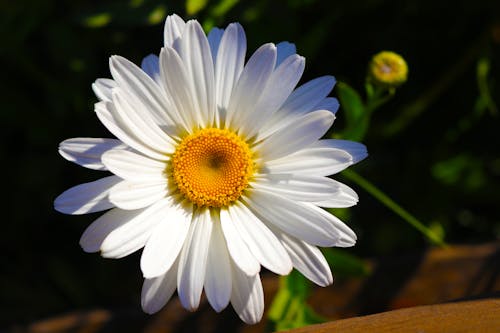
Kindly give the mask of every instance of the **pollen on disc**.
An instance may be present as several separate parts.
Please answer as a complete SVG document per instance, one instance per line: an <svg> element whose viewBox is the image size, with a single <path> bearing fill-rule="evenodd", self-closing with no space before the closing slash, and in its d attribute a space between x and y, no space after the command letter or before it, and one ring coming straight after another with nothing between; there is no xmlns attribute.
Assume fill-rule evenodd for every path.
<svg viewBox="0 0 500 333"><path fill-rule="evenodd" d="M189 200L199 206L220 207L226 206L239 199L243 192L248 186L250 178L253 174L253 162L252 153L246 142L229 130L213 128L206 128L198 131L184 138L177 147L172 159L172 175L179 191Z"/></svg>

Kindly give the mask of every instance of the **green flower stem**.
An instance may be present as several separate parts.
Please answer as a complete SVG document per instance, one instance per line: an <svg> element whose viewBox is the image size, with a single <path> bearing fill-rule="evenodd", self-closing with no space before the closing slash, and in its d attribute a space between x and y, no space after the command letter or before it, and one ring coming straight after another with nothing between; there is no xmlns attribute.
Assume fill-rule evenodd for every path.
<svg viewBox="0 0 500 333"><path fill-rule="evenodd" d="M365 84L366 96L367 96L365 104L365 109L369 115L374 111L387 102L395 96L396 89L393 87L389 88L383 87L376 85L371 84L368 78Z"/></svg>
<svg viewBox="0 0 500 333"><path fill-rule="evenodd" d="M395 93L395 89L390 89L385 95L379 94L381 95L375 95L373 99L369 99L366 104L366 108L369 112L370 113L372 112L387 102L394 97Z"/></svg>
<svg viewBox="0 0 500 333"><path fill-rule="evenodd" d="M342 175L357 184L391 210L428 238L432 243L443 247L447 246L443 239L437 235L416 218L389 197L374 185L352 170L343 170Z"/></svg>

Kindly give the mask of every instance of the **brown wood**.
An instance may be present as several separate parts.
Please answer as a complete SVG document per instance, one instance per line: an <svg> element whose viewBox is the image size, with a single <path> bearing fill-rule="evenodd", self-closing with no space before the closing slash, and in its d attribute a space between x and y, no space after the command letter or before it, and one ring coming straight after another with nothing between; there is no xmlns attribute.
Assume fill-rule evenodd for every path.
<svg viewBox="0 0 500 333"><path fill-rule="evenodd" d="M288 333L308 333L313 332L317 333L338 332L360 333L373 332L444 333L468 333L472 332L489 333L500 333L500 298L492 299L460 302L436 305L420 306L392 311L371 315L335 321L322 324L314 325L288 331Z"/></svg>

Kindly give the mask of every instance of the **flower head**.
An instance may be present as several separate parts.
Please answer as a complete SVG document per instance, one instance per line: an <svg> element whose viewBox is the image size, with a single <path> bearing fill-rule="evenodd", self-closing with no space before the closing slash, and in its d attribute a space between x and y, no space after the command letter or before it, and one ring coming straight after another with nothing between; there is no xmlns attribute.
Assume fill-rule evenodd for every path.
<svg viewBox="0 0 500 333"><path fill-rule="evenodd" d="M389 51L382 51L375 55L372 59L369 66L369 76L375 83L384 87L393 88L397 87L407 81L408 71L408 67L403 57L396 53Z"/></svg>
<svg viewBox="0 0 500 333"><path fill-rule="evenodd" d="M185 22L175 14L167 18L165 26L165 43L159 55L148 55L139 67L119 56L110 57L111 79L98 79L92 87L100 101L94 106L98 118L117 139L76 138L62 141L59 151L63 157L87 168L110 171L113 175L68 189L55 200L55 208L62 213L81 214L109 210L90 225L81 237L80 244L86 252L100 251L104 257L121 258L142 248L141 267L145 279L142 291L142 308L149 313L160 311L176 289L184 307L193 311L198 307L203 289L213 309L221 312L230 302L243 321L253 324L261 319L263 311L263 293L259 273L261 265L278 274L288 274L294 266L312 281L322 286L333 283L329 267L317 246L353 246L357 236L344 223L319 207L349 207L357 203L357 194L347 186L327 177L366 157L366 149L362 144L340 140L320 140L333 123L338 106L337 99L328 96L336 81L330 76L321 77L295 88L304 70L305 59L295 53L295 47L291 43L264 44L245 63L246 41L242 27L234 22L224 30L215 28L207 37L196 20Z"/></svg>

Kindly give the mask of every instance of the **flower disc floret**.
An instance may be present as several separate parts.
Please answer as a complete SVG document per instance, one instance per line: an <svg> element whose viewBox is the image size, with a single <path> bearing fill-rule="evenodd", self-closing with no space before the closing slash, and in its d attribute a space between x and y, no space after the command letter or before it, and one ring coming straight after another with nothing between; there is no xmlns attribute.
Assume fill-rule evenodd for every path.
<svg viewBox="0 0 500 333"><path fill-rule="evenodd" d="M185 137L178 145L172 159L172 175L179 191L189 200L199 206L218 207L224 207L239 199L247 187L254 170L252 153L247 143L234 133L226 129L206 128Z"/></svg>

